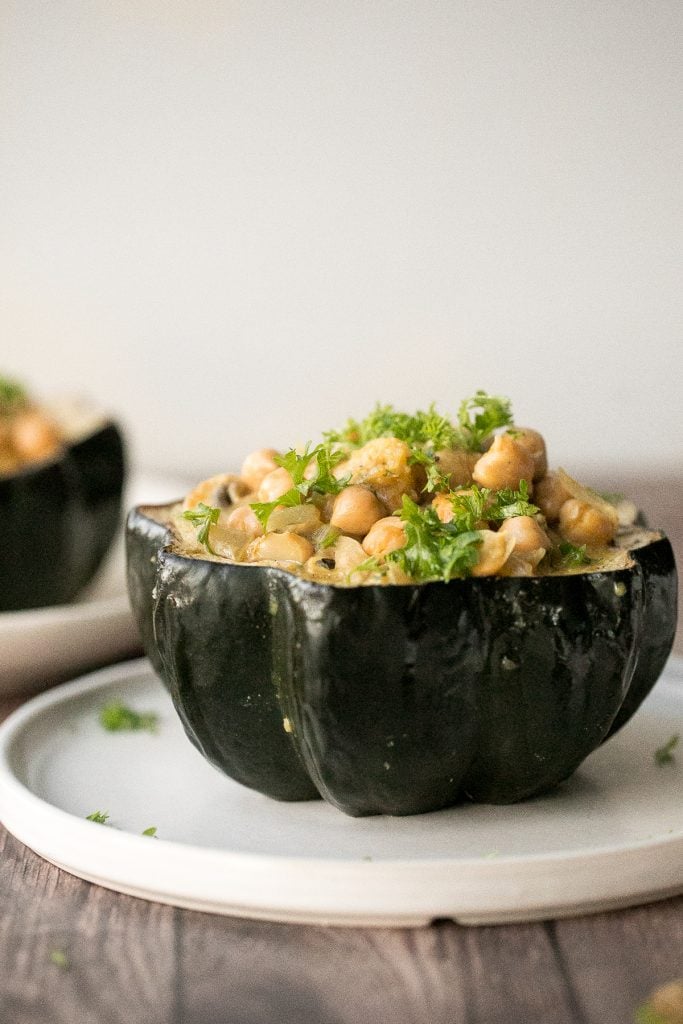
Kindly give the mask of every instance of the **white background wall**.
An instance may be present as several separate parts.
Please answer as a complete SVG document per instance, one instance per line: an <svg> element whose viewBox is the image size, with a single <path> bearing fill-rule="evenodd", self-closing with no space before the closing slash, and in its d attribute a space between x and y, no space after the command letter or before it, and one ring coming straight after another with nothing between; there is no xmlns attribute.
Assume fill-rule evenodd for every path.
<svg viewBox="0 0 683 1024"><path fill-rule="evenodd" d="M304 441L382 399L413 408L434 399L447 411L478 386L512 395L519 420L545 430L553 461L598 472L601 466L681 466L683 447L681 324L682 8L678 0L130 0L3 0L0 10L0 196L0 366L46 392L69 389L89 392L126 419L139 462L198 475L234 466L252 446Z"/></svg>

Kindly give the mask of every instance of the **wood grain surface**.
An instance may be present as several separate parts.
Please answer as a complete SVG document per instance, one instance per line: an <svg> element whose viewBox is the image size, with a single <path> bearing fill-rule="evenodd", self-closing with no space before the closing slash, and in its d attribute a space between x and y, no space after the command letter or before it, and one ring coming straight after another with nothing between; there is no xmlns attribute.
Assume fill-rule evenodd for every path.
<svg viewBox="0 0 683 1024"><path fill-rule="evenodd" d="M635 1010L655 987L683 974L683 897L621 911L540 923L475 928L444 921L423 929L351 929L297 926L235 919L181 910L117 894L82 881L48 864L0 828L0 1024L283 1024L633 1024ZM681 565L683 538L681 481L603 481L604 488L627 490L673 538ZM680 630L675 649L683 655L683 639ZM1 719L14 705L0 704Z"/></svg>

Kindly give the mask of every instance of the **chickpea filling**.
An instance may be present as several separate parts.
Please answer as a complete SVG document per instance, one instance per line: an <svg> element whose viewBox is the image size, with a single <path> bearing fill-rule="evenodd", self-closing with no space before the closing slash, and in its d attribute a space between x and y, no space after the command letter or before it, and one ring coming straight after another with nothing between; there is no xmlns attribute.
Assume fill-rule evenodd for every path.
<svg viewBox="0 0 683 1024"><path fill-rule="evenodd" d="M603 496L577 482L561 469L549 470L545 442L538 430L514 425L509 400L479 392L462 402L455 422L439 414L434 407L411 415L380 405L362 421L350 420L342 430L327 432L321 444L283 453L269 447L248 453L239 474L219 474L197 484L171 516L178 550L188 555L233 563L280 566L302 577L339 586L406 584L476 576L544 576L622 568L631 564L627 549L656 537L634 527L637 511L631 503L615 496Z"/></svg>
<svg viewBox="0 0 683 1024"><path fill-rule="evenodd" d="M40 463L59 457L66 445L92 432L103 423L103 417L85 406L71 401L51 404L39 403L30 396L22 385L0 375L0 476L8 476Z"/></svg>
<svg viewBox="0 0 683 1024"><path fill-rule="evenodd" d="M5 475L19 471L28 465L50 459L59 452L63 442L58 425L43 409L30 400L25 390L14 382L0 377L0 474Z"/></svg>

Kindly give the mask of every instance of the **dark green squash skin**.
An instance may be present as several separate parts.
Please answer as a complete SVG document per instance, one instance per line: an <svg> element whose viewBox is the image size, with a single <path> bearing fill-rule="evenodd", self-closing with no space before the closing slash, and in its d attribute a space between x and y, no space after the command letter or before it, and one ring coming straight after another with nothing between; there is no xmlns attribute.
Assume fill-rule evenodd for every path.
<svg viewBox="0 0 683 1024"><path fill-rule="evenodd" d="M190 739L214 765L238 781L277 799L296 800L322 796L350 815L411 814L434 810L465 799L495 803L516 802L555 787L634 712L656 681L672 641L670 626L675 617L675 568L670 543L662 538L635 552L633 568L564 576L470 579L412 586L339 588L304 580L278 568L221 563L177 554L157 531L157 572L151 589L138 598L138 614L154 621L144 632L147 649L159 666Z"/></svg>
<svg viewBox="0 0 683 1024"><path fill-rule="evenodd" d="M628 721L649 693L662 672L672 649L677 626L677 612L678 584L673 555L668 540L632 550L631 555L643 571L646 600L636 667L628 692L610 730L610 737Z"/></svg>
<svg viewBox="0 0 683 1024"><path fill-rule="evenodd" d="M130 510L126 523L126 567L128 592L133 613L143 646L156 672L165 683L159 654L155 643L153 616L157 567L157 554L169 539L168 520L172 512L173 504L151 506L138 506Z"/></svg>
<svg viewBox="0 0 683 1024"><path fill-rule="evenodd" d="M121 501L125 472L124 446L119 428L113 423L107 423L98 430L67 447L59 457L51 461L30 466L11 476L0 477L0 580L0 611L11 611L62 604L71 601L94 576L119 527L121 514Z"/></svg>

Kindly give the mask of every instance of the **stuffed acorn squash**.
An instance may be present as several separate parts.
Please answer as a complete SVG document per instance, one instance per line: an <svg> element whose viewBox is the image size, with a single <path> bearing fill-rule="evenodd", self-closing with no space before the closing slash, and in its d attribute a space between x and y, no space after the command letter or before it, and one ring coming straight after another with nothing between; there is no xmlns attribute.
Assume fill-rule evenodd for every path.
<svg viewBox="0 0 683 1024"><path fill-rule="evenodd" d="M119 527L124 469L123 441L117 425L74 406L49 408L33 403L21 386L0 378L0 528L3 534L0 549L0 611L13 611L70 602L94 576Z"/></svg>
<svg viewBox="0 0 683 1024"><path fill-rule="evenodd" d="M410 416L384 406L303 452L260 450L247 457L240 473L211 477L174 506L133 509L128 520L128 573L131 598L146 650L168 688L189 737L211 762L237 781L280 800L322 797L351 815L420 813L467 800L498 803L517 802L559 784L636 710L659 676L672 645L676 618L676 577L671 545L661 533L637 524L634 506L597 495L561 471L548 472L544 440L537 431L513 425L508 401L481 393L462 403L456 424L430 410Z"/></svg>

